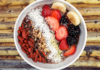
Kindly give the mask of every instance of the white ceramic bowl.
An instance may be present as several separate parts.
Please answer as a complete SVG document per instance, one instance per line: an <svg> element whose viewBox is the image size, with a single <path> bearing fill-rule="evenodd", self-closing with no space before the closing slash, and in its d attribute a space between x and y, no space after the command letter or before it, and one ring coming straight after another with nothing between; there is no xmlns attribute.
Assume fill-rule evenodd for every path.
<svg viewBox="0 0 100 70"><path fill-rule="evenodd" d="M87 32L85 23L83 18L78 10L73 6L67 2L62 0L38 0L34 2L26 7L20 14L15 24L14 33L14 39L16 47L19 53L24 60L29 64L34 67L38 68L39 69L44 69L42 70L47 69L45 70L49 69L50 70L55 69L59 70L57 69L62 69L69 66L70 65L76 61L79 57L83 51L86 43L87 36ZM17 31L19 26L21 26L23 20L27 13L32 9L42 4L51 4L56 1L59 1L65 4L66 5L68 10L72 10L76 12L79 16L81 19L81 24L79 25L81 32L79 39L79 40L76 51L74 55L68 57L68 59L67 57L65 61L61 62L58 64L47 64L36 62L38 63L33 62L32 59L28 58L26 54L22 51L20 45L19 46L17 35L18 35Z"/></svg>

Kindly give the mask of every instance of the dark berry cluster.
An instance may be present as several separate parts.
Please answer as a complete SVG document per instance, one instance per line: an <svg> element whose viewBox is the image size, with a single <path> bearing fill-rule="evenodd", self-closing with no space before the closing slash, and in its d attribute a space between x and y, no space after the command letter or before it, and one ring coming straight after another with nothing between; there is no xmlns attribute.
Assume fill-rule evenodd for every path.
<svg viewBox="0 0 100 70"><path fill-rule="evenodd" d="M81 33L80 32L79 26L75 26L71 24L70 26L69 24L68 31L69 35L72 36L77 36Z"/></svg>
<svg viewBox="0 0 100 70"><path fill-rule="evenodd" d="M67 43L70 45L76 44L78 41L76 37L67 37Z"/></svg>
<svg viewBox="0 0 100 70"><path fill-rule="evenodd" d="M64 14L61 18L60 23L63 24L67 24L69 22Z"/></svg>
<svg viewBox="0 0 100 70"><path fill-rule="evenodd" d="M72 24L68 26L68 31L69 37L67 39L67 43L70 45L77 44L78 40L77 37L80 33L80 29L79 26L75 26Z"/></svg>

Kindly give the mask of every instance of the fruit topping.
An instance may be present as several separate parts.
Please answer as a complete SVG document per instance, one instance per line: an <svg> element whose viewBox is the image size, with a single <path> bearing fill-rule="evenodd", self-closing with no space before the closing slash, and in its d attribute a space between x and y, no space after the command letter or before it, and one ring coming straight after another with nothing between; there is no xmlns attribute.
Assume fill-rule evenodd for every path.
<svg viewBox="0 0 100 70"><path fill-rule="evenodd" d="M80 32L79 26L75 26L72 24L68 26L68 32L70 36L77 36L81 33Z"/></svg>
<svg viewBox="0 0 100 70"><path fill-rule="evenodd" d="M58 10L52 10L52 14L50 14L54 17L59 21L60 21L61 17L61 12Z"/></svg>
<svg viewBox="0 0 100 70"><path fill-rule="evenodd" d="M42 14L43 17L46 17L51 15L51 10L49 6L48 5L44 5L43 7Z"/></svg>
<svg viewBox="0 0 100 70"><path fill-rule="evenodd" d="M62 40L63 39L68 37L68 31L66 27L64 26L60 26L58 30L55 32L55 36L58 41Z"/></svg>
<svg viewBox="0 0 100 70"><path fill-rule="evenodd" d="M51 8L54 9L60 10L63 14L64 13L66 12L66 7L64 3L59 2L55 2L53 3Z"/></svg>
<svg viewBox="0 0 100 70"><path fill-rule="evenodd" d="M70 45L77 44L78 40L76 37L67 37L67 41L68 45Z"/></svg>
<svg viewBox="0 0 100 70"><path fill-rule="evenodd" d="M63 55L66 57L70 55L72 55L76 52L76 48L75 45L73 45L66 51L65 51Z"/></svg>
<svg viewBox="0 0 100 70"><path fill-rule="evenodd" d="M57 19L51 16L47 16L49 17L46 17L46 20L52 31L53 29L54 33L59 27L59 23Z"/></svg>
<svg viewBox="0 0 100 70"><path fill-rule="evenodd" d="M67 50L69 46L67 43L66 39L62 39L64 40L61 40L59 48L61 49L59 50Z"/></svg>
<svg viewBox="0 0 100 70"><path fill-rule="evenodd" d="M60 22L61 24L65 24L69 23L69 22L64 14L61 18Z"/></svg>
<svg viewBox="0 0 100 70"><path fill-rule="evenodd" d="M67 14L67 16L71 23L76 26L80 24L81 20L80 22L80 18L77 13L73 11L69 11Z"/></svg>

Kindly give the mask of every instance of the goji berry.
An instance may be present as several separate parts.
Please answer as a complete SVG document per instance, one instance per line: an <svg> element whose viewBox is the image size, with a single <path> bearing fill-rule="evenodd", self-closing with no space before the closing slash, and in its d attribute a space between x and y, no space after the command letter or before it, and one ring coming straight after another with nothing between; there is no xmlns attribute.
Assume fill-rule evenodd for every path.
<svg viewBox="0 0 100 70"><path fill-rule="evenodd" d="M46 63L45 58L43 57L41 57L41 61L44 63Z"/></svg>
<svg viewBox="0 0 100 70"><path fill-rule="evenodd" d="M29 28L25 28L25 30L29 30Z"/></svg>
<svg viewBox="0 0 100 70"><path fill-rule="evenodd" d="M20 30L18 30L18 34L21 34Z"/></svg>
<svg viewBox="0 0 100 70"><path fill-rule="evenodd" d="M39 55L39 62L41 62L41 55Z"/></svg>
<svg viewBox="0 0 100 70"><path fill-rule="evenodd" d="M34 61L35 62L39 61L38 60L38 55L36 53Z"/></svg>
<svg viewBox="0 0 100 70"><path fill-rule="evenodd" d="M29 45L27 44L25 44L28 49L29 47Z"/></svg>
<svg viewBox="0 0 100 70"><path fill-rule="evenodd" d="M24 40L25 44L29 43L28 42L28 40Z"/></svg>
<svg viewBox="0 0 100 70"><path fill-rule="evenodd" d="M24 29L24 25L23 22L21 26L22 28L23 29Z"/></svg>
<svg viewBox="0 0 100 70"><path fill-rule="evenodd" d="M18 38L21 42L22 44L24 39L18 35Z"/></svg>
<svg viewBox="0 0 100 70"><path fill-rule="evenodd" d="M30 41L28 41L28 43L30 47L34 47L33 43Z"/></svg>
<svg viewBox="0 0 100 70"><path fill-rule="evenodd" d="M42 51L42 53L45 57L47 55Z"/></svg>
<svg viewBox="0 0 100 70"><path fill-rule="evenodd" d="M39 54L37 49L36 52L37 56Z"/></svg>
<svg viewBox="0 0 100 70"><path fill-rule="evenodd" d="M34 44L34 40L31 38L30 37L30 41Z"/></svg>
<svg viewBox="0 0 100 70"><path fill-rule="evenodd" d="M24 53L27 53L22 47L21 48Z"/></svg>
<svg viewBox="0 0 100 70"><path fill-rule="evenodd" d="M25 43L24 43L20 46L25 47Z"/></svg>
<svg viewBox="0 0 100 70"><path fill-rule="evenodd" d="M31 54L32 49L30 48L28 48L28 50Z"/></svg>
<svg viewBox="0 0 100 70"><path fill-rule="evenodd" d="M19 30L22 30L21 26L20 28L19 26Z"/></svg>
<svg viewBox="0 0 100 70"><path fill-rule="evenodd" d="M28 54L28 58L31 58L30 54L29 56Z"/></svg>
<svg viewBox="0 0 100 70"><path fill-rule="evenodd" d="M21 45L23 44L19 41L17 42Z"/></svg>
<svg viewBox="0 0 100 70"><path fill-rule="evenodd" d="M22 37L26 39L27 35L26 37L26 31L24 29L22 32Z"/></svg>

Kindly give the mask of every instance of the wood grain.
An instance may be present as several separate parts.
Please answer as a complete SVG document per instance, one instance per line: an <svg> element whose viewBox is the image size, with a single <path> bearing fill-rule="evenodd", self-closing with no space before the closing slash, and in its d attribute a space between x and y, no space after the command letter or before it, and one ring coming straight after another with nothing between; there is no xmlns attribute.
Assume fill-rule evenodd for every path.
<svg viewBox="0 0 100 70"><path fill-rule="evenodd" d="M66 0L67 2L72 3L81 3L94 4L100 4L100 1L98 0L90 0L92 1L86 0Z"/></svg>
<svg viewBox="0 0 100 70"><path fill-rule="evenodd" d="M14 56L16 55L13 56L9 55L11 56L8 55L6 56L0 56L0 59L3 59L7 60L11 59L16 60L21 60L23 59L19 56Z"/></svg>
<svg viewBox="0 0 100 70"><path fill-rule="evenodd" d="M36 0L12 0L14 1L10 0L11 1L5 0L1 0L0 3L0 5L24 5L29 4L35 1ZM100 4L100 1L98 0L90 0L92 1L86 0L66 0L67 2L72 3L80 3L93 4Z"/></svg>
<svg viewBox="0 0 100 70"><path fill-rule="evenodd" d="M17 18L20 13L26 6L36 0L0 0L0 68L10 68L14 67L18 68L22 67L27 68L33 68L25 62L18 53L15 47L14 40L13 31L15 22ZM100 66L100 0L90 0L92 1L88 0L65 0L68 1L70 3L71 3L77 8L84 18L86 23L87 29L87 41L86 46L80 57L78 58L76 62L72 64L69 68L78 67L94 67L99 68Z"/></svg>
<svg viewBox="0 0 100 70"><path fill-rule="evenodd" d="M6 50L8 51L4 50L0 50L0 55L19 55L17 51L18 50Z"/></svg>
<svg viewBox="0 0 100 70"><path fill-rule="evenodd" d="M15 47L15 46L14 42L0 42L0 47Z"/></svg>
<svg viewBox="0 0 100 70"><path fill-rule="evenodd" d="M14 38L3 38L5 39L0 39L0 43L5 42L14 42Z"/></svg>

